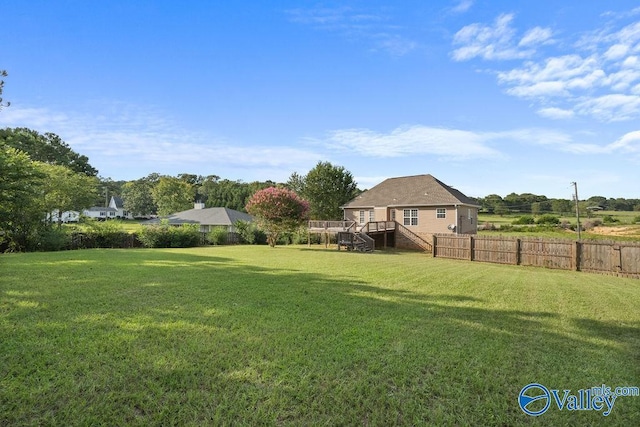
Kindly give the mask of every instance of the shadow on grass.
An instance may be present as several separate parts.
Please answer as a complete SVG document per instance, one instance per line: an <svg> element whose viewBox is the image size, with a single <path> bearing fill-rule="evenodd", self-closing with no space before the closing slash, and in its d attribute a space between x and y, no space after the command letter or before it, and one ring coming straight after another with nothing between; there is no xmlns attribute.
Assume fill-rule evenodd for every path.
<svg viewBox="0 0 640 427"><path fill-rule="evenodd" d="M89 254L90 269L61 261L56 268L30 260L31 275L48 281L25 282L16 261L15 277L5 276L0 283L0 314L2 382L0 421L11 424L62 422L121 424L197 424L236 420L248 423L335 424L409 424L422 423L469 424L524 424L530 420L517 408L517 394L523 386L533 381L557 388L580 389L600 384L627 385L639 376L638 323L623 325L586 318L563 319L558 313L532 310L487 308L484 299L469 295L427 294L375 286L355 277L339 278L331 275L245 264L233 258L166 251L125 251ZM549 423L593 423L594 414L557 412L548 414ZM639 411L638 400L627 399L612 415L627 421Z"/></svg>

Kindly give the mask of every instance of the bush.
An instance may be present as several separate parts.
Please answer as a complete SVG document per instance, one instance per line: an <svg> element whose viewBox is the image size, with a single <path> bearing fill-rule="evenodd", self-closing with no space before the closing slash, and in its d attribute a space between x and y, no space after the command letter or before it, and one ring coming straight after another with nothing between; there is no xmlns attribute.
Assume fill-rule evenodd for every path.
<svg viewBox="0 0 640 427"><path fill-rule="evenodd" d="M45 230L38 236L37 249L43 251L56 251L65 250L69 248L71 244L71 235L65 227L52 227L46 230Z"/></svg>
<svg viewBox="0 0 640 427"><path fill-rule="evenodd" d="M610 215L605 215L602 220L603 223L608 224L618 223L620 221L616 218L614 218Z"/></svg>
<svg viewBox="0 0 640 427"><path fill-rule="evenodd" d="M201 239L201 235L198 224L183 224L179 226L170 226L167 221L163 221L157 225L144 226L139 235L139 239L145 247L154 248L165 248L169 247L178 248L199 246Z"/></svg>
<svg viewBox="0 0 640 427"><path fill-rule="evenodd" d="M598 218L595 219L587 220L583 222L581 226L582 230L589 230L597 226L602 225L602 221Z"/></svg>
<svg viewBox="0 0 640 427"><path fill-rule="evenodd" d="M488 222L485 222L477 228L480 230L484 230L491 231L496 230L496 228L495 224L492 223L487 221Z"/></svg>
<svg viewBox="0 0 640 427"><path fill-rule="evenodd" d="M560 219L556 216L548 214L546 214L541 216L536 220L536 224L543 225L556 225L560 224Z"/></svg>
<svg viewBox="0 0 640 427"><path fill-rule="evenodd" d="M637 224L640 223L640 215L636 216L633 219L633 223Z"/></svg>
<svg viewBox="0 0 640 427"><path fill-rule="evenodd" d="M233 224L239 237L241 243L249 244L253 244L256 240L256 226L252 222L246 221L238 220Z"/></svg>
<svg viewBox="0 0 640 427"><path fill-rule="evenodd" d="M535 224L535 220L533 216L529 215L524 215L519 217L512 221L513 226L514 225L524 225Z"/></svg>
<svg viewBox="0 0 640 427"><path fill-rule="evenodd" d="M227 243L228 235L228 230L224 227L214 227L207 235L207 240L210 244L217 245L222 245Z"/></svg>

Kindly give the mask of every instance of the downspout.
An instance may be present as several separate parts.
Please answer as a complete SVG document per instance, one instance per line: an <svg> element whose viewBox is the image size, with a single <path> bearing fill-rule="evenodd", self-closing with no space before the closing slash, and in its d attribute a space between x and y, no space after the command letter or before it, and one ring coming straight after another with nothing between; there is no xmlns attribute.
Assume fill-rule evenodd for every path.
<svg viewBox="0 0 640 427"><path fill-rule="evenodd" d="M460 222L459 214L458 210L458 206L456 203L455 207L456 211L456 221L455 234L457 235L459 234Z"/></svg>

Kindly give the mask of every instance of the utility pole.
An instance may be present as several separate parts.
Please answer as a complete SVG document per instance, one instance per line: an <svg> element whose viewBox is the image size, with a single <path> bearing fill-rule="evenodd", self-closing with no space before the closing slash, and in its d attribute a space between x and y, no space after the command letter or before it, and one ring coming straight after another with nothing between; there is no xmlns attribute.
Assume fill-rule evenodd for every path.
<svg viewBox="0 0 640 427"><path fill-rule="evenodd" d="M580 224L579 207L578 191L576 182L573 182L570 184L574 186L574 196L576 213L577 225L578 236L578 240L581 240L581 228Z"/></svg>

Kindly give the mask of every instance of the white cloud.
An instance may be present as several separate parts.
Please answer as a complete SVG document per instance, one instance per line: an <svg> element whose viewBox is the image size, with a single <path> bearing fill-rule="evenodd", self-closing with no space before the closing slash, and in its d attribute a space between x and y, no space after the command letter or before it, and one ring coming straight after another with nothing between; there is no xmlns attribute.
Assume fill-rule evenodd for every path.
<svg viewBox="0 0 640 427"><path fill-rule="evenodd" d="M634 131L626 134L608 146L610 151L620 150L624 152L631 153L640 153L640 131Z"/></svg>
<svg viewBox="0 0 640 427"><path fill-rule="evenodd" d="M553 107L543 108L538 110L537 112L540 116L548 118L557 120L562 119L568 119L574 117L575 113L571 110L567 110L559 108Z"/></svg>
<svg viewBox="0 0 640 427"><path fill-rule="evenodd" d="M526 50L518 49L513 42L515 31L510 25L513 19L513 14L503 14L498 16L492 26L483 25L476 23L464 27L455 34L453 40L453 44L457 46L462 46L452 52L453 59L457 61L464 61L479 57L486 60L498 60L524 58L529 56L534 52L531 50Z"/></svg>
<svg viewBox="0 0 640 427"><path fill-rule="evenodd" d="M621 44L615 44L608 49L604 54L604 58L611 61L614 60L618 60L625 57L629 51L629 46Z"/></svg>
<svg viewBox="0 0 640 427"><path fill-rule="evenodd" d="M447 159L491 158L502 157L501 153L490 147L487 143L490 138L483 134L469 131L439 128L416 125L400 127L388 133L377 132L367 129L347 129L330 132L328 136L323 142L329 146L371 157L390 157L432 155Z"/></svg>
<svg viewBox="0 0 640 427"><path fill-rule="evenodd" d="M523 47L544 44L549 44L553 42L552 37L552 30L548 28L534 27L526 32L520 41L518 45L521 47Z"/></svg>
<svg viewBox="0 0 640 427"><path fill-rule="evenodd" d="M418 47L418 43L401 33L402 28L389 23L389 17L381 14L359 12L350 7L329 8L319 7L310 9L294 9L286 11L291 22L310 26L318 30L336 32L351 40L363 40L371 44L373 51L384 51L395 56L405 55Z"/></svg>
<svg viewBox="0 0 640 427"><path fill-rule="evenodd" d="M589 98L576 104L576 110L579 114L597 117L602 121L609 122L629 120L640 115L640 96L636 95L612 94Z"/></svg>
<svg viewBox="0 0 640 427"><path fill-rule="evenodd" d="M454 13L464 13L468 11L473 6L474 2L474 0L460 0L457 5L450 10Z"/></svg>
<svg viewBox="0 0 640 427"><path fill-rule="evenodd" d="M493 26L474 24L463 28L454 36L453 47L461 45L452 51L453 58L457 60L470 59L477 56L486 59L526 59L519 66L495 71L498 83L505 87L506 94L534 101L532 105L540 116L556 120L582 116L590 117L602 122L624 121L640 117L640 106L638 98L640 92L640 21L625 26L618 23L612 23L583 36L576 42L569 39L556 42L550 29L537 26L527 31L518 44L518 48L532 48L515 52L512 41L515 29L511 28L512 15L500 15ZM554 48L572 49L574 51L553 55L537 49L542 46L552 44ZM534 45L537 59L527 58L528 54L534 52ZM500 44L503 56L496 55L496 48Z"/></svg>
<svg viewBox="0 0 640 427"><path fill-rule="evenodd" d="M576 142L571 134L551 129L537 128L528 128L491 132L480 132L415 125L399 127L387 133L379 132L368 129L344 129L330 132L325 139L315 141L330 151L339 150L373 158L382 158L432 156L448 161L458 161L484 159L505 159L509 156L496 147L509 147L514 144L542 146L555 151L586 155L593 154L610 154L624 152L640 152L640 131L628 133L613 143L599 145L591 143ZM538 113L555 118L571 117L572 112L548 108Z"/></svg>
<svg viewBox="0 0 640 427"><path fill-rule="evenodd" d="M0 127L26 127L43 132L52 132L57 134L75 150L89 157L90 161L102 174L111 175L128 167L145 168L151 171L159 171L165 167L177 168L187 171L205 168L216 170L223 167L296 169L300 164L311 164L322 159L321 155L304 149L280 146L243 145L238 142L186 130L158 112L133 106L122 105L102 107L104 114L98 117L85 115L77 112L55 113L43 108L19 108L14 104L0 115Z"/></svg>

